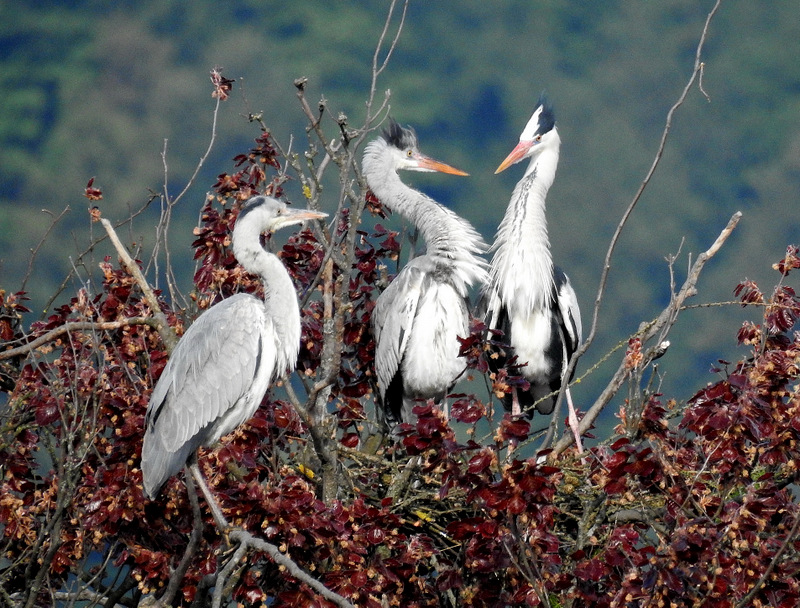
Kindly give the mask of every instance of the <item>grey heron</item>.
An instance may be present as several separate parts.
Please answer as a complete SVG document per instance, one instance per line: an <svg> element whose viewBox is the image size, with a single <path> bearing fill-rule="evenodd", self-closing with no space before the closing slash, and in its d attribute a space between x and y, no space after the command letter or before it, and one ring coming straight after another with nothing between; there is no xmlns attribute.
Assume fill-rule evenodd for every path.
<svg viewBox="0 0 800 608"><path fill-rule="evenodd" d="M272 381L295 367L301 336L301 326L297 295L289 274L278 257L262 248L261 234L308 220L323 218L328 214L304 209L291 209L282 202L268 196L255 196L244 205L237 218L232 236L233 252L238 262L248 271L261 277L264 289L264 300L243 292L221 301L204 312L188 329L173 352L152 393L146 414L141 465L145 494L153 500L165 482L191 460L200 446L212 446L222 437L253 416ZM207 489L199 478L204 495Z"/></svg>
<svg viewBox="0 0 800 608"><path fill-rule="evenodd" d="M467 221L421 192L403 184L397 172L401 170L447 173L457 175L468 174L420 153L415 132L392 121L380 137L368 144L363 157L363 173L371 190L388 207L404 216L417 228L427 246L426 252L407 263L377 300L371 322L376 344L375 363L380 403L387 423L392 427L400 422L413 422L414 399L442 400L466 368L465 359L459 358L460 344L456 338L469 335L468 289L471 284L479 285L488 279L487 263L478 256L486 251L486 246L481 237Z"/></svg>
<svg viewBox="0 0 800 608"><path fill-rule="evenodd" d="M516 355L521 374L530 383L530 389L524 392L514 389L504 397L504 406L515 415L535 405L540 414L551 414L557 398L544 396L559 390L570 359L581 343L582 333L580 310L575 292L566 274L553 264L546 222L546 196L555 178L561 144L552 107L542 97L520 136L518 144L494 172L499 173L512 165L525 159L531 159L522 179L517 183L496 235L490 269L491 278L484 290L483 297L488 328L501 330L510 352L490 362L496 369L503 365L512 354ZM566 396L570 410L570 422L577 439L577 421L568 388Z"/></svg>

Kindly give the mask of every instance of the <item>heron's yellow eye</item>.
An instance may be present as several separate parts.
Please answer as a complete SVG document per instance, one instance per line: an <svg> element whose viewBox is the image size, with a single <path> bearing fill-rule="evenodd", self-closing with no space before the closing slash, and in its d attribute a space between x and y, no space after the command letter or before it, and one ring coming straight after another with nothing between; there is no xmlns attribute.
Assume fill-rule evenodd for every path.
<svg viewBox="0 0 800 608"><path fill-rule="evenodd" d="M413 153L414 152L410 149L408 150L407 151L407 155L409 158L412 157Z"/></svg>
<svg viewBox="0 0 800 608"><path fill-rule="evenodd" d="M535 137L535 142L540 142L542 138L542 136L543 135L539 134Z"/></svg>

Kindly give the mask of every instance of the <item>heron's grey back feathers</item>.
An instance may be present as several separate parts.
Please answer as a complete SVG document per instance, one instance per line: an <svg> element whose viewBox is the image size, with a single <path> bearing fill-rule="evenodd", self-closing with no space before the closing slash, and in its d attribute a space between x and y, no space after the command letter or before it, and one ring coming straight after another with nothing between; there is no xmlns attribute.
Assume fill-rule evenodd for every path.
<svg viewBox="0 0 800 608"><path fill-rule="evenodd" d="M145 477L145 490L152 498L169 477L179 471L190 454L201 445L211 445L254 415L275 373L282 374L286 368L278 369L274 365L277 358L275 325L268 315L263 301L249 294L238 294L213 306L191 325L170 358L152 395L146 418L146 434L142 455L142 468L149 473Z"/></svg>
<svg viewBox="0 0 800 608"><path fill-rule="evenodd" d="M437 281L431 260L423 255L411 261L381 295L373 312L372 323L376 343L375 366L380 394L383 401L394 378L400 373L403 380L403 405L393 395L393 403L384 405L393 409L389 413L399 421L410 422L410 412L415 398L439 400L443 397L466 367L466 361L458 357L459 346L458 337L466 337L469 331L467 302L450 283Z"/></svg>
<svg viewBox="0 0 800 608"><path fill-rule="evenodd" d="M191 325L173 352L152 394L145 419L146 427L142 451L142 469L145 492L153 499L165 481L179 470L199 446L209 446L254 415L274 377L294 369L299 349L301 326L297 298L292 280L278 257L264 250L259 239L262 233L327 215L316 211L289 208L286 204L267 196L255 196L246 203L239 214L233 233L233 251L238 262L247 270L261 277L264 289L264 301L248 294L237 294L211 307Z"/></svg>

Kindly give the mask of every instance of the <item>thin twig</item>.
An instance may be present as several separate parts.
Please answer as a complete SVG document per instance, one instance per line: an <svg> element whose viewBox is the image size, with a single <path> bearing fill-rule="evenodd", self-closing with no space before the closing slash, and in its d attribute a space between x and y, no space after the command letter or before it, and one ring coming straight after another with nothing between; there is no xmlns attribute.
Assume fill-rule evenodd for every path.
<svg viewBox="0 0 800 608"><path fill-rule="evenodd" d="M47 333L21 346L3 351L0 351L0 360L8 359L26 354L66 333L81 331L109 331L132 325L139 325L146 324L157 328L157 323L154 319L142 317L131 317L115 321L95 322L89 321L85 321L68 322L47 332Z"/></svg>
<svg viewBox="0 0 800 608"><path fill-rule="evenodd" d="M185 195L194 183L199 173L210 154L216 141L219 110L222 98L217 97L212 117L211 134L207 148L198 161L192 174L182 190L175 198L170 198L168 187L168 180L169 170L167 160L167 140L164 140L164 146L161 154L164 173L163 190L163 202L160 220L157 227L156 243L152 253L151 260L155 265L157 277L158 273L157 256L162 241L164 247L166 267L166 277L168 289L173 302L177 302L179 294L176 284L176 279L172 272L171 258L168 243L168 234L171 221L172 211L175 206Z"/></svg>
<svg viewBox="0 0 800 608"><path fill-rule="evenodd" d="M157 323L156 328L168 353L172 351L177 342L177 337L173 328L169 325L166 315L162 312L158 301L139 267L129 254L119 239L110 222L104 218L99 219L112 242L129 274L133 277L140 289Z"/></svg>
<svg viewBox="0 0 800 608"><path fill-rule="evenodd" d="M31 276L34 262L41 247L47 239L58 222L71 210L69 206L66 206L57 217L53 219L42 237L31 253L28 263L28 267L20 287L20 291L25 291L27 282ZM41 210L45 213L51 214L46 210Z"/></svg>
<svg viewBox="0 0 800 608"><path fill-rule="evenodd" d="M800 530L800 513L795 514L795 521L792 528L775 554L772 558L768 566L762 575L747 595L736 604L735 608L743 608L746 606L750 606L753 599L765 582L771 575L780 558L787 549L790 543L794 541Z"/></svg>
<svg viewBox="0 0 800 608"><path fill-rule="evenodd" d="M206 150L203 155L199 159L194 171L181 192L169 203L172 207L181 200L194 183L200 171L211 152L216 141L217 133L218 117L221 100L218 96L212 116L212 121L211 136ZM165 176L165 187L166 185L166 174Z"/></svg>
<svg viewBox="0 0 800 608"><path fill-rule="evenodd" d="M700 59L711 21L718 9L722 0L718 0L707 16L700 40L696 49L695 63L690 77L678 99L668 112L665 124L656 154L650 168L625 212L612 237L604 262L604 266L595 305L590 333L584 345L588 346L594 338L596 332L600 307L604 293L608 275L611 268L611 260L622 231L635 207L649 184L659 165L670 133L674 114L683 104L700 73L703 65ZM586 349L582 347L576 354L580 356Z"/></svg>
<svg viewBox="0 0 800 608"><path fill-rule="evenodd" d="M56 300L66 288L67 285L72 278L76 271L74 267L64 278L62 282L52 295L42 309L44 314L48 311ZM158 196L151 196L141 207L130 214L128 218L117 223L113 228L117 229L131 222L135 218L144 213L152 202ZM108 238L107 234L91 241L90 245L76 256L76 262L82 262L83 258L94 251L94 248Z"/></svg>
<svg viewBox="0 0 800 608"><path fill-rule="evenodd" d="M389 7L383 29L377 42L372 62L372 74L368 98L366 104L366 115L364 125L361 129L356 143L356 147L363 143L364 139L373 129L373 123L384 111L388 112L391 94L390 89L386 91L381 105L374 113L372 109L376 95L378 79L385 69L391 56L396 48L400 36L403 29L408 7L408 0L404 1L399 23L393 39L380 66L379 61L380 53L389 30L393 17L396 4L396 0L392 0ZM360 185L364 186L363 177L357 173Z"/></svg>

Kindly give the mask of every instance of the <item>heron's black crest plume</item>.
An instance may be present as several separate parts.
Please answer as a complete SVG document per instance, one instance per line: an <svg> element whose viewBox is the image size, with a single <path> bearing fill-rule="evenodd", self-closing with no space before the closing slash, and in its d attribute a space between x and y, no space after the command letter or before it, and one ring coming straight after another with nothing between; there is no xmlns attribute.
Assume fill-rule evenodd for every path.
<svg viewBox="0 0 800 608"><path fill-rule="evenodd" d="M544 94L542 94L537 105L542 107L542 111L539 117L539 127L537 130L538 135L551 131L555 125L555 119L554 110L552 105Z"/></svg>
<svg viewBox="0 0 800 608"><path fill-rule="evenodd" d="M418 143L417 137L415 131L409 127L407 128L403 127L393 119L390 119L389 127L383 130L383 136L387 143L401 150L408 148L417 147Z"/></svg>
<svg viewBox="0 0 800 608"><path fill-rule="evenodd" d="M241 209L237 217L237 221L240 221L245 215L251 211L267 202L267 197L262 195L258 195L260 196L255 196L248 200Z"/></svg>

